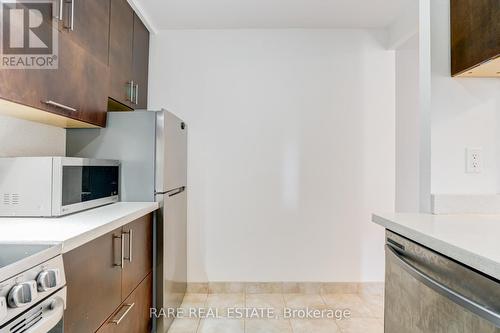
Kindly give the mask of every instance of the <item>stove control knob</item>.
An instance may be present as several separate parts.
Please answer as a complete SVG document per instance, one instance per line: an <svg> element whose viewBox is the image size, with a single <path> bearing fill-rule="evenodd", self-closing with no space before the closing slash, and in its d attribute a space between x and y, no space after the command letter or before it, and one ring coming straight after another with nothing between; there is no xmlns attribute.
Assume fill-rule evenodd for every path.
<svg viewBox="0 0 500 333"><path fill-rule="evenodd" d="M36 299L38 295L37 290L37 286L36 281L32 280L34 281L29 281L17 284L10 291L7 298L8 304L9 307L16 308L25 306L29 304Z"/></svg>
<svg viewBox="0 0 500 333"><path fill-rule="evenodd" d="M0 297L0 322L1 322L3 318L7 315L7 302L5 298L6 297Z"/></svg>
<svg viewBox="0 0 500 333"><path fill-rule="evenodd" d="M60 282L60 273L59 269L50 269L42 271L38 276L37 279L37 287L39 292L42 292L47 291L54 288L58 286Z"/></svg>

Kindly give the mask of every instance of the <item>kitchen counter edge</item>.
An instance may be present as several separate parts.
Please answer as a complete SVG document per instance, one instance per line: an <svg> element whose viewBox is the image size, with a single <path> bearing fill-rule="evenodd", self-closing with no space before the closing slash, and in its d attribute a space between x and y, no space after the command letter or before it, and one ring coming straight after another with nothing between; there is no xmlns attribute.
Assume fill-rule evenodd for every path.
<svg viewBox="0 0 500 333"><path fill-rule="evenodd" d="M52 218L28 218L18 217L12 218L6 217L0 218L0 236L3 232L4 237L0 237L0 243L23 243L27 244L46 243L51 243L60 245L61 253L66 253L116 229L133 221L158 209L160 205L156 202L119 202L107 205L65 216Z"/></svg>
<svg viewBox="0 0 500 333"><path fill-rule="evenodd" d="M476 253L472 250L452 244L444 240L432 236L423 232L410 227L398 222L398 218L391 213L389 217L382 214L372 214L372 222L384 227L385 228L433 250L450 258L498 280L500 280L500 261L495 260L483 255ZM432 214L421 214L427 216Z"/></svg>

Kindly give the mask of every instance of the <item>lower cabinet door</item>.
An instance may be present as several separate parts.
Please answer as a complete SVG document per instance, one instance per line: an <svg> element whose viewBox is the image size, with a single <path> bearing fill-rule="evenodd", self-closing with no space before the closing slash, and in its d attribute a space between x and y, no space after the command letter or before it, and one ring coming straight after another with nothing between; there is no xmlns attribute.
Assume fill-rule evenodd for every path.
<svg viewBox="0 0 500 333"><path fill-rule="evenodd" d="M153 234L152 227L152 214L148 214L122 227L122 234L124 238L124 267L122 275L122 298L127 297L136 287L152 270L152 238Z"/></svg>
<svg viewBox="0 0 500 333"><path fill-rule="evenodd" d="M118 308L106 322L97 332L100 333L149 333L151 330L151 326L150 309L152 305L152 273L150 273Z"/></svg>
<svg viewBox="0 0 500 333"><path fill-rule="evenodd" d="M64 321L64 331L72 333L85 333L94 332L105 322L107 317L121 304L121 280L122 270L120 266L121 229L117 229L63 255L67 284L67 306Z"/></svg>

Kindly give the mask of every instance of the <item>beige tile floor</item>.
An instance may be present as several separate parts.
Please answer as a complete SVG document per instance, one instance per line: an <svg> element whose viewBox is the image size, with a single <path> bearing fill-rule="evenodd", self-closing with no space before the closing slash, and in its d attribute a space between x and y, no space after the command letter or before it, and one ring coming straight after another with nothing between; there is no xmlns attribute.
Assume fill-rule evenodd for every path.
<svg viewBox="0 0 500 333"><path fill-rule="evenodd" d="M242 293L224 294L191 294L185 296L182 307L187 311L191 308L218 309L220 317L203 319L191 318L176 318L168 333L324 333L383 333L383 295L379 293L369 294L347 293L303 294L283 294L279 293L249 294ZM284 308L301 309L349 309L352 314L349 319L289 319L283 318L282 313ZM227 308L273 308L278 315L279 319L257 319L253 318L241 319L227 318Z"/></svg>

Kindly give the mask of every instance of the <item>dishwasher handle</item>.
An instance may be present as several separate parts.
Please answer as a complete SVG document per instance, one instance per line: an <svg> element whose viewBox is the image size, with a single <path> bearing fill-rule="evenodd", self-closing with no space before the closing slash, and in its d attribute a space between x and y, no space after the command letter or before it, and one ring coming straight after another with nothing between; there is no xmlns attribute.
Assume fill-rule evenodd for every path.
<svg viewBox="0 0 500 333"><path fill-rule="evenodd" d="M415 267L402 256L398 252L395 248L389 245L385 245L386 252L394 256L400 266L408 273L417 280L458 305L466 309L484 319L494 324L495 326L500 328L500 314L491 310L484 306L475 302L452 290L429 276Z"/></svg>

